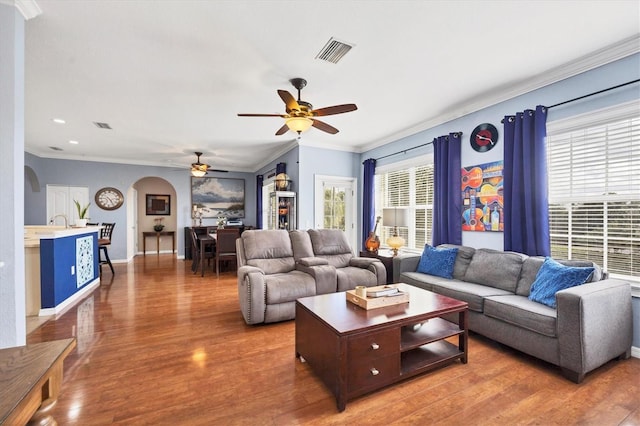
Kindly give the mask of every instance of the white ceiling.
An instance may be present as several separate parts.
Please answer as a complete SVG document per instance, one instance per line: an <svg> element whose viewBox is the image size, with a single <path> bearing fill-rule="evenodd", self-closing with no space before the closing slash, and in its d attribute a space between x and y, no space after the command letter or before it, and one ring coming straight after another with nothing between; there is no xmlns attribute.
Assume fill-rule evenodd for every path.
<svg viewBox="0 0 640 426"><path fill-rule="evenodd" d="M609 60L612 45L624 44L626 50L640 51L640 1L361 1L125 0L36 0L43 13L26 23L26 113L25 150L38 156L124 163L187 167L195 158L194 151L204 151L203 160L215 168L253 172L296 143L296 134L274 135L283 123L281 118L238 118L236 113L284 113L284 104L275 91L282 88L296 94L288 79L301 76L309 81L301 96L316 108L356 102L358 111L322 118L341 132L333 136L312 128L303 134L299 143L360 152L460 116ZM356 45L337 65L319 60L315 56L331 37ZM92 122L107 122L113 130L98 129ZM67 120L65 125L52 123L53 117Z"/></svg>

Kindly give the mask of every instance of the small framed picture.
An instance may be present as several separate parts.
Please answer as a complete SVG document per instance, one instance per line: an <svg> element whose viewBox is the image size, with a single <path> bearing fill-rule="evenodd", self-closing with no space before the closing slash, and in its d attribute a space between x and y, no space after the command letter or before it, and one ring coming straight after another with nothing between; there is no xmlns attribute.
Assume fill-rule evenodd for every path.
<svg viewBox="0 0 640 426"><path fill-rule="evenodd" d="M170 195L150 194L146 194L146 215L170 215Z"/></svg>

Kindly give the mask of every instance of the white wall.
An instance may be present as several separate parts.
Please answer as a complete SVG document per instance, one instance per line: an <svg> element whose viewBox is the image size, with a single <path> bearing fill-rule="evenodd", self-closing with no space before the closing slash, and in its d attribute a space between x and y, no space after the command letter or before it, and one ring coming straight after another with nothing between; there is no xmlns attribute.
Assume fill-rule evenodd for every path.
<svg viewBox="0 0 640 426"><path fill-rule="evenodd" d="M0 3L0 82L0 191L2 202L0 206L0 308L0 348L20 346L26 343L26 323L23 216L24 156L24 34L25 30L24 19L15 7Z"/></svg>

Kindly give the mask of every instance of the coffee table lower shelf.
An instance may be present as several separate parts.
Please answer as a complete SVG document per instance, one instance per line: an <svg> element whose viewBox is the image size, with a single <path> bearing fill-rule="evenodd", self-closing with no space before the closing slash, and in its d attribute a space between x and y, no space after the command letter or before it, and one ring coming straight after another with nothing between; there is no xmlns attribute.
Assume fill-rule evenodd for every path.
<svg viewBox="0 0 640 426"><path fill-rule="evenodd" d="M410 303L399 312L397 307L380 308L368 311L346 301L343 293L300 298L296 303L296 353L323 381L336 398L338 410L344 411L347 401L409 377L441 367L459 359L463 365L467 363L468 355L467 304L463 302L404 284L411 297ZM458 313L458 325L439 316ZM457 345L451 342L457 340Z"/></svg>

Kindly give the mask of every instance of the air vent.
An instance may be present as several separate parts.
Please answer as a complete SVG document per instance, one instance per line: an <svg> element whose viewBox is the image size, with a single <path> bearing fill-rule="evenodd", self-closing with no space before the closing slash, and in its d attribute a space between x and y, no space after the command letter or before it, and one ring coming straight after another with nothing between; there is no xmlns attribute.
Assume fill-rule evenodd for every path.
<svg viewBox="0 0 640 426"><path fill-rule="evenodd" d="M94 122L92 123L98 127L98 128L105 129L112 129L110 125L108 123L98 122Z"/></svg>
<svg viewBox="0 0 640 426"><path fill-rule="evenodd" d="M333 38L331 38L315 58L336 64L342 59L345 54L349 52L354 45L351 45L344 42L339 41Z"/></svg>
<svg viewBox="0 0 640 426"><path fill-rule="evenodd" d="M53 146L49 146L50 149L56 151L63 151L63 149L58 147Z"/></svg>

